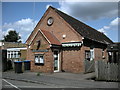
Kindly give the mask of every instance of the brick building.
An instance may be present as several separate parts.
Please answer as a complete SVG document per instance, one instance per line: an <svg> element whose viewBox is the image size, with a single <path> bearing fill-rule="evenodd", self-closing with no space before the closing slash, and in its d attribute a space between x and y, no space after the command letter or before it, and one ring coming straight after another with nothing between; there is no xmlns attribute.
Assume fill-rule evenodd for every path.
<svg viewBox="0 0 120 90"><path fill-rule="evenodd" d="M77 73L84 72L85 67L84 64L84 60L92 61L93 60L103 60L101 59L107 60L107 55L106 51L107 45L113 43L109 38L102 33L85 24L66 14L50 6L45 13L38 23L29 37L26 42L27 46L27 59L30 60L31 60L31 71L42 72L58 72L62 71L69 72Z"/></svg>
<svg viewBox="0 0 120 90"><path fill-rule="evenodd" d="M0 53L2 56L2 61L1 59L2 63L2 71L10 70L10 69L14 68L14 61L23 60L27 59L26 58L26 50L27 52L26 48L27 49L25 44L21 43L13 42L0 42Z"/></svg>
<svg viewBox="0 0 120 90"><path fill-rule="evenodd" d="M25 44L21 43L13 42L0 42L0 49L3 50L7 50L7 59L12 59L10 60L14 59L18 60L19 59L26 59L26 49L27 49Z"/></svg>
<svg viewBox="0 0 120 90"><path fill-rule="evenodd" d="M108 61L111 63L120 63L119 58L120 50L119 52L120 48L120 42L116 42L116 43L108 45L107 49L108 55Z"/></svg>

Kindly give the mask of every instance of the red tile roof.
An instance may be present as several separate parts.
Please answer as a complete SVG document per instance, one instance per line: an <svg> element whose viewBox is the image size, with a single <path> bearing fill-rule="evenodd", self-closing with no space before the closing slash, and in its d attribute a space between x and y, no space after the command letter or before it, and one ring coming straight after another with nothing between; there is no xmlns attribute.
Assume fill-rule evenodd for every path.
<svg viewBox="0 0 120 90"><path fill-rule="evenodd" d="M42 31L42 32L49 41L51 44L57 45L61 45L60 41L50 32L45 30L39 30Z"/></svg>

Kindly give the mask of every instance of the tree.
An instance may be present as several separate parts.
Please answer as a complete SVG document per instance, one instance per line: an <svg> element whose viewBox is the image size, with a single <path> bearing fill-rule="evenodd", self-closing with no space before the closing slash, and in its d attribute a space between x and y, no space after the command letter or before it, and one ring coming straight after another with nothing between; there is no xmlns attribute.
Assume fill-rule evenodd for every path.
<svg viewBox="0 0 120 90"><path fill-rule="evenodd" d="M18 33L14 30L10 30L6 36L4 36L4 40L2 41L9 42L21 42L20 39L22 38L18 35L20 34Z"/></svg>

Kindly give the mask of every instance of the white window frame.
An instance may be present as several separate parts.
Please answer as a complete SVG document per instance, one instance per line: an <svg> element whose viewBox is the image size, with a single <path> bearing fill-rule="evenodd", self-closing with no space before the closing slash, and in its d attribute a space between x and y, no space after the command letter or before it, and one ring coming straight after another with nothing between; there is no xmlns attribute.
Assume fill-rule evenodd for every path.
<svg viewBox="0 0 120 90"><path fill-rule="evenodd" d="M35 54L34 58L35 64L36 65L44 65L44 54ZM38 62L35 61L37 55L38 59ZM40 58L41 56L42 58L43 59Z"/></svg>
<svg viewBox="0 0 120 90"><path fill-rule="evenodd" d="M94 52L94 48L92 49L90 49L90 61L94 60L95 57Z"/></svg>
<svg viewBox="0 0 120 90"><path fill-rule="evenodd" d="M102 49L102 58L105 58L105 51L106 50Z"/></svg>

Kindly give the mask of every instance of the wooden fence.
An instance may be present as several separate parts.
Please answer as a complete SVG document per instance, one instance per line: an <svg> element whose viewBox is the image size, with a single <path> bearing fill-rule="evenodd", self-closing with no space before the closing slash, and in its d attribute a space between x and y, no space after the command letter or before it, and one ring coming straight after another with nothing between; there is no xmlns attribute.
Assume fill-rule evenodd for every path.
<svg viewBox="0 0 120 90"><path fill-rule="evenodd" d="M94 60L90 61L86 60L84 60L85 72L83 73L88 73L96 71L95 70L95 65L93 64L95 64Z"/></svg>
<svg viewBox="0 0 120 90"><path fill-rule="evenodd" d="M96 78L97 80L101 80L114 81L120 81L119 78L119 73L117 72L119 72L118 68L118 64L114 63L108 63L104 61L100 60L101 61L95 61L95 70Z"/></svg>

